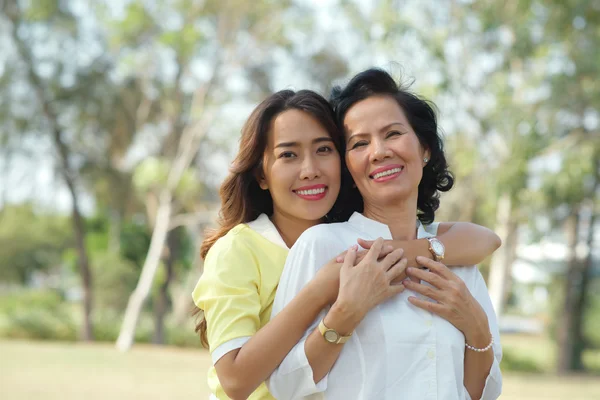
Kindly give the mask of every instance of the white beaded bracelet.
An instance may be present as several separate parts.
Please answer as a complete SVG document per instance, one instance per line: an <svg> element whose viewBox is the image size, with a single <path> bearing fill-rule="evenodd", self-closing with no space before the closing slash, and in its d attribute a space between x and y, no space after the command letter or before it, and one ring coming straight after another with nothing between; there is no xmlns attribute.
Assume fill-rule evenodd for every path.
<svg viewBox="0 0 600 400"><path fill-rule="evenodd" d="M491 342L486 347L479 349L481 348L476 348L466 343L465 342L465 347L469 349L470 350L477 352L484 352L489 350L492 346L494 342L493 335L491 335Z"/></svg>

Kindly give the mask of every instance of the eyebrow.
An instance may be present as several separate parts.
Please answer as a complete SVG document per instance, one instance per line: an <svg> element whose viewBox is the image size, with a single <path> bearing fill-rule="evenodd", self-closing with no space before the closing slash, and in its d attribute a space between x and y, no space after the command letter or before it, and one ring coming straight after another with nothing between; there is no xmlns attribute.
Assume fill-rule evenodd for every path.
<svg viewBox="0 0 600 400"><path fill-rule="evenodd" d="M395 125L400 125L403 127L407 127L401 122L392 122L380 128L379 131L380 132L384 131ZM352 138L353 138L357 136L369 136L369 134L367 133L354 133L356 134L352 134L347 140L348 143Z"/></svg>
<svg viewBox="0 0 600 400"><path fill-rule="evenodd" d="M290 147L295 147L299 146L299 142L281 142L276 145L275 148ZM333 142L333 139L330 137L318 137L320 138L315 138L312 142L312 144L320 143L325 142Z"/></svg>

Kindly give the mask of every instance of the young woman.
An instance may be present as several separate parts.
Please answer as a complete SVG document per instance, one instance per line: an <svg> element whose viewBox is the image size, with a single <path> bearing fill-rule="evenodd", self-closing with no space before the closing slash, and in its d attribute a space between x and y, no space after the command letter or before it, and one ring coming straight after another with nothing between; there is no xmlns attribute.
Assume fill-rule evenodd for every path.
<svg viewBox="0 0 600 400"><path fill-rule="evenodd" d="M371 308L404 290L403 285L390 285L391 281L402 279L407 264L413 264L417 254L432 257L427 240L404 241L392 244L404 246L395 250L381 240L375 241L365 258L349 272L340 275L340 265L333 260L320 269L275 318L269 321L274 297L288 250L307 228L331 220L327 215L336 202L341 184L341 135L335 123L332 109L325 99L311 91L281 91L270 96L256 108L243 128L240 149L220 192L222 203L218 229L203 242L204 272L193 293L194 302L204 313L204 320L196 327L210 351L214 366L209 370L208 379L213 399L272 399L264 382L299 340L321 310L336 302L337 296L364 299L359 309ZM470 260L479 261L498 247L497 236L485 228L469 224L447 224L441 229L448 232L438 237L448 248L448 263L459 265ZM363 275L366 269L374 267L387 270L385 279L369 279ZM349 307L338 315L342 319L357 313L356 309ZM305 358L297 361L308 363Z"/></svg>
<svg viewBox="0 0 600 400"><path fill-rule="evenodd" d="M407 268L409 278L402 281L407 290L378 307L360 306L364 299L341 292L329 310L324 310L269 379L269 388L279 400L309 398L318 393L328 400L415 399L495 399L501 394L502 380L499 364L502 355L496 318L484 280L476 267L448 268L440 262L420 258L416 261L425 268ZM345 161L356 188L347 200L356 211L347 222L315 226L303 232L289 253L272 309L274 319L330 257L356 243L357 238L413 239L434 237L439 231L433 217L439 205L439 191L449 191L454 181L448 169L434 111L428 103L401 87L384 71L373 69L359 74L335 97L337 120L345 131ZM363 270L370 277L385 280L385 270L369 266ZM354 269L351 263L356 254L350 250L341 271L341 276ZM357 313L347 318L339 317L349 308Z"/></svg>

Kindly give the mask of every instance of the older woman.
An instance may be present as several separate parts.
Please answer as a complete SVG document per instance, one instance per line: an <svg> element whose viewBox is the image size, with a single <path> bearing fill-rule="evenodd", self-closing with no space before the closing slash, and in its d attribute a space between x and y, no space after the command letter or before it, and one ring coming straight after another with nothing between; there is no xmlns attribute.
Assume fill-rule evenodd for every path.
<svg viewBox="0 0 600 400"><path fill-rule="evenodd" d="M502 382L499 366L501 351L497 323L484 280L476 267L470 266L450 269L440 262L419 258L423 268L407 268L409 278L400 283L408 290L370 310L364 308L350 316L347 309L358 310L363 299L341 294L332 308L324 311L269 379L268 387L276 399L308 398L347 399L495 399L500 395ZM340 252L356 243L358 238L373 240L377 238L406 240L435 237L438 230L433 217L439 205L439 191L448 191L454 182L448 170L434 111L428 103L402 88L384 71L372 69L356 75L343 90L338 89L333 99L338 121L345 131L345 159L354 187L346 202L356 211L348 222L316 226L304 231L289 253L274 302L272 316L276 315L315 275L320 266ZM365 278L385 277L386 271L379 268L362 269ZM350 250L340 274L350 273L356 252ZM433 239L432 248L435 257L440 255Z"/></svg>

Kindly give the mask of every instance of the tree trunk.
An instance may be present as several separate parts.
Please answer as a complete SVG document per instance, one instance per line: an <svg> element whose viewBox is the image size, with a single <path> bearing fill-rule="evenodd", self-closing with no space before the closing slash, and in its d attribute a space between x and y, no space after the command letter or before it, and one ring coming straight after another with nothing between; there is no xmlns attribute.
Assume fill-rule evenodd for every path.
<svg viewBox="0 0 600 400"><path fill-rule="evenodd" d="M592 278L593 258L593 251L595 239L595 226L597 222L598 209L596 195L600 186L600 153L595 156L594 171L594 181L590 198L590 216L587 228L587 236L586 240L587 254L582 266L580 287L576 294L575 305L573 316L573 325L574 329L573 338L573 353L571 359L571 365L574 370L584 370L583 357L583 353L586 347L586 342L583 331L584 325L584 315L588 305L589 288L589 284Z"/></svg>
<svg viewBox="0 0 600 400"><path fill-rule="evenodd" d="M509 193L503 193L498 202L496 221L496 232L503 242L503 246L494 253L491 260L488 284L489 291L493 306L498 316L502 315L508 297L511 275L511 268L515 258L517 239L517 224L513 216L512 209L512 201Z"/></svg>
<svg viewBox="0 0 600 400"><path fill-rule="evenodd" d="M557 319L557 342L558 348L557 371L561 375L574 369L573 360L575 345L575 314L577 311L577 293L581 286L582 275L581 274L581 264L577 258L576 251L576 247L578 243L578 234L580 222L579 209L579 204L572 207L571 213L568 217L565 225L567 238L568 254L563 307Z"/></svg>
<svg viewBox="0 0 600 400"><path fill-rule="evenodd" d="M122 216L121 212L118 209L111 207L109 211L109 232L108 245L109 251L116 254L120 252L121 244Z"/></svg>
<svg viewBox="0 0 600 400"><path fill-rule="evenodd" d="M201 227L197 225L193 227L193 233L195 245L194 255L191 267L187 274L183 283L176 288L173 307L173 322L175 326L180 326L190 320L191 312L194 306L191 294L203 270L203 261L200 255L200 248L203 238Z"/></svg>
<svg viewBox="0 0 600 400"><path fill-rule="evenodd" d="M72 222L78 258L77 263L81 278L83 291L83 320L81 338L86 341L93 339L92 311L93 307L92 278L86 244L86 232L84 222L80 210L75 180L75 174L71 166L68 146L64 143L62 130L58 121L58 116L52 108L42 80L36 73L33 67L33 61L31 53L25 44L19 37L17 32L21 14L18 2L14 1L6 4L4 10L5 14L12 21L12 36L19 54L27 67L27 76L39 102L43 113L50 127L53 141L60 158L60 170L69 191L72 203Z"/></svg>
<svg viewBox="0 0 600 400"><path fill-rule="evenodd" d="M134 338L136 326L145 300L150 292L153 280L159 265L162 252L166 239L171 216L172 204L172 195L170 191L166 190L161 193L159 200L159 204L149 250L137 285L128 302L119 336L116 343L117 350L126 351L131 348Z"/></svg>
<svg viewBox="0 0 600 400"><path fill-rule="evenodd" d="M164 320L171 303L169 293L170 285L174 278L174 269L175 263L179 256L179 251L180 239L179 230L172 230L167 237L167 253L163 263L165 270L165 275L158 291L154 309L155 321L155 329L153 342L156 344L165 344L166 340L165 335L165 325Z"/></svg>

